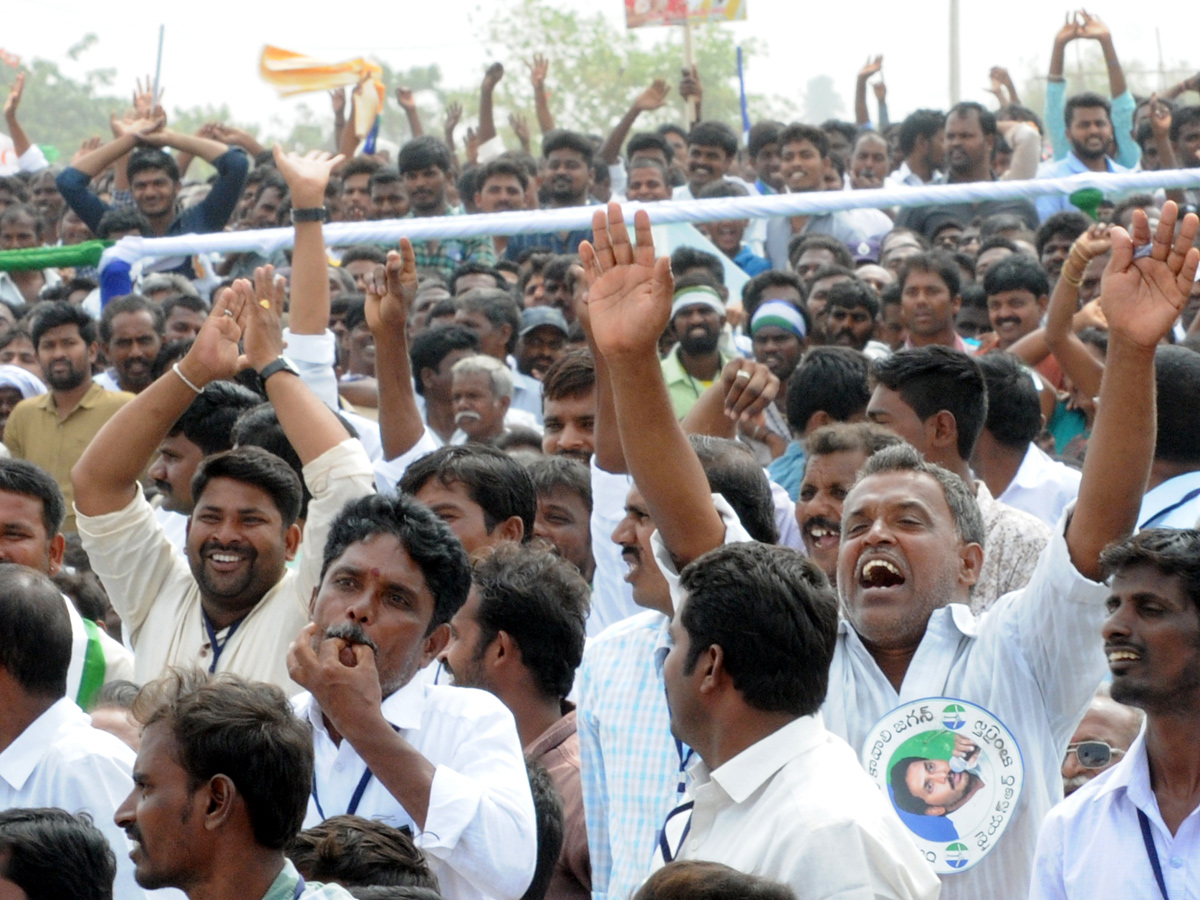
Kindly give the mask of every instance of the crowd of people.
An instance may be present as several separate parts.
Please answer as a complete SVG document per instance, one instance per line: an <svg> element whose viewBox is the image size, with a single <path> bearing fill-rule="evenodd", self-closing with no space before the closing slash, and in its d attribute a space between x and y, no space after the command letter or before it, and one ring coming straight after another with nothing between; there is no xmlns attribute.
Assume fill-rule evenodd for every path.
<svg viewBox="0 0 1200 900"><path fill-rule="evenodd" d="M1081 9L1055 35L1044 112L1023 107L1004 69L991 70L998 110L970 101L889 121L879 57L858 75L855 123L755 122L745 135L703 115L703 73L686 69L678 86L692 120L637 132L637 119L668 102L665 80L646 87L606 135L555 127L547 57L529 65L541 147L521 115L510 118L520 149L503 146L492 98L505 69L490 66L460 155L456 106L438 136L427 134L411 90L396 89L413 137L401 146L364 142L353 99L334 91L335 147L285 150L222 122L179 133L147 87L65 166L51 166L19 121L24 75L10 88L0 152L0 562L0 750L0 898L84 898L516 900L1187 898L1200 887L1200 78L1147 98L1131 94L1104 22ZM1130 194L1120 189L678 225L655 223L656 204L768 194L952 184L1195 168L1196 186ZM590 207L589 229L342 246L329 240L326 223ZM139 257L120 244L101 258L82 254L87 242L291 227L289 249ZM1066 90L1064 47L1096 40L1108 66L1111 96Z"/></svg>

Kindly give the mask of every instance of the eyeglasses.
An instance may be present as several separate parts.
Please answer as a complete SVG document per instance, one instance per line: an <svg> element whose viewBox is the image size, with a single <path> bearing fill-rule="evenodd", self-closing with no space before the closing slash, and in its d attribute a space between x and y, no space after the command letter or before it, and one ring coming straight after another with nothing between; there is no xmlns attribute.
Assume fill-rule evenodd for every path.
<svg viewBox="0 0 1200 900"><path fill-rule="evenodd" d="M1124 755L1126 751L1121 749L1112 747L1103 741L1084 741L1074 744L1070 744L1067 749L1068 754L1075 753L1080 766L1089 769L1099 769L1109 765L1115 756Z"/></svg>

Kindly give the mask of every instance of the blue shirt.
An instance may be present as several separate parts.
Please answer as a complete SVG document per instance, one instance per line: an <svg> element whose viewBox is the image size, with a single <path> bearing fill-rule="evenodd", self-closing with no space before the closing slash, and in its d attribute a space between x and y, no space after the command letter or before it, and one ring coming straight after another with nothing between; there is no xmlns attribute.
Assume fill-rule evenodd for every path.
<svg viewBox="0 0 1200 900"><path fill-rule="evenodd" d="M1090 171L1072 150L1060 161L1044 164L1040 167L1037 175L1038 179L1066 177ZM1067 195L1051 194L1035 197L1035 203L1040 221L1044 221L1052 215L1066 211L1078 211L1077 207L1071 204ZM1109 172L1119 173L1128 172L1127 168L1106 157L1105 162Z"/></svg>
<svg viewBox="0 0 1200 900"><path fill-rule="evenodd" d="M743 244L740 250L733 258L733 262L751 277L771 269L771 264L767 260L753 252L747 245Z"/></svg>

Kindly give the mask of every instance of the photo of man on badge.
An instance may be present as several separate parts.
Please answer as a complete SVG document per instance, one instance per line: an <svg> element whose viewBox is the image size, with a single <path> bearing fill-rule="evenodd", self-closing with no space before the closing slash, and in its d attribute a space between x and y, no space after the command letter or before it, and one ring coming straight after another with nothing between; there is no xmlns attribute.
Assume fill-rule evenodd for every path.
<svg viewBox="0 0 1200 900"><path fill-rule="evenodd" d="M928 735L930 756L909 755L894 762L890 771L890 780L895 804L907 812L918 815L935 816L946 816L958 810L985 786L978 767L980 748L966 737L948 732L935 732ZM949 756L939 755L939 750L948 745Z"/></svg>

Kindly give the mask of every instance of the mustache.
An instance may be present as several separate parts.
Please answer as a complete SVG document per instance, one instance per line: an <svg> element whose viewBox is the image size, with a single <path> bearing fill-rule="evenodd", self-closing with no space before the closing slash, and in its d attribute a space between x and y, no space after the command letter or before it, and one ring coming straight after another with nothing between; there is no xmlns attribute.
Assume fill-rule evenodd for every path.
<svg viewBox="0 0 1200 900"><path fill-rule="evenodd" d="M805 520L804 527L807 529L811 527L822 527L840 534L841 528L840 521L831 520L825 517L819 516Z"/></svg>
<svg viewBox="0 0 1200 900"><path fill-rule="evenodd" d="M454 421L457 424L463 421L476 421L481 419L480 413L470 410L465 410L455 414Z"/></svg>
<svg viewBox="0 0 1200 900"><path fill-rule="evenodd" d="M334 639L341 639L350 644L360 644L369 647L374 653L378 654L378 646L365 632L360 624L347 621L330 626L325 629L323 640Z"/></svg>
<svg viewBox="0 0 1200 900"><path fill-rule="evenodd" d="M1093 776L1087 775L1077 775L1064 780L1064 792L1067 796L1082 787L1090 781Z"/></svg>

